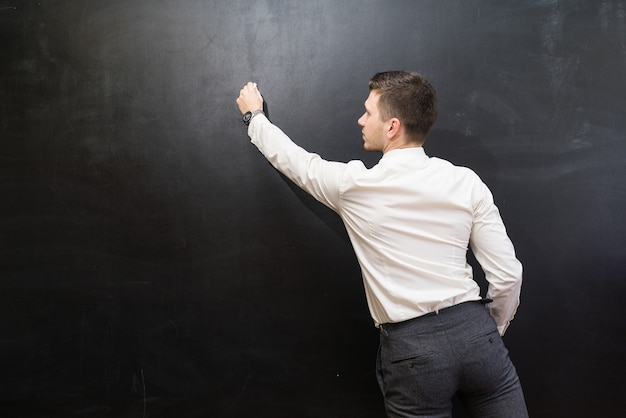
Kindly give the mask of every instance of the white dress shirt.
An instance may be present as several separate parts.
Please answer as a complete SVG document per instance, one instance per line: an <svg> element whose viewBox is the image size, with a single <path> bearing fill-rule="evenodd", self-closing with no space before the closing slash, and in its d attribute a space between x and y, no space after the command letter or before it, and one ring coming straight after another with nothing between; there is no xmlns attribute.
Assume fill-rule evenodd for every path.
<svg viewBox="0 0 626 418"><path fill-rule="evenodd" d="M488 306L500 333L504 334L518 307L522 278L522 269L489 189L471 169L455 166L445 160L428 157L421 147L392 150L384 154L377 165L368 170L360 160L344 163L328 161L299 147L263 115L258 115L251 122L247 130L252 142L274 167L319 201L335 211L343 220L361 268L369 310L376 325L407 320L463 302L481 300L479 285L473 280L472 269L467 262L468 243L484 271L489 285L486 297L494 300Z"/></svg>

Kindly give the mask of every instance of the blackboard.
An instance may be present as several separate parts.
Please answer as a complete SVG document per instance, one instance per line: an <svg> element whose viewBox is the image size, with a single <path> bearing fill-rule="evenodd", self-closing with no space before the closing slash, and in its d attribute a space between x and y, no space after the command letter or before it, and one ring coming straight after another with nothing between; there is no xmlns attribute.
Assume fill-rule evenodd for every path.
<svg viewBox="0 0 626 418"><path fill-rule="evenodd" d="M522 304L505 340L520 375L532 417L617 416L626 409L624 380L626 267L626 6L620 1L329 1L134 1L2 0L0 8L0 417L380 417L385 415L373 372L378 335L368 314L358 266L339 219L277 174L249 142L234 101L245 81L256 81L267 100L271 119L301 145L331 160L361 159L372 166L380 156L363 152L357 123L367 94L367 80L379 70L404 69L421 71L439 91L440 117L425 146L427 153L473 168L491 188L525 270Z"/></svg>

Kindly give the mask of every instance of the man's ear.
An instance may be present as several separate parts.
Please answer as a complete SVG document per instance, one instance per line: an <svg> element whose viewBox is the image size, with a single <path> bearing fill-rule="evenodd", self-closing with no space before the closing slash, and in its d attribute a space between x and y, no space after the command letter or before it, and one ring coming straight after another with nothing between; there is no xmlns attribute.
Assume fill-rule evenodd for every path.
<svg viewBox="0 0 626 418"><path fill-rule="evenodd" d="M388 139L392 139L398 136L402 126L400 120L396 118L391 118L387 123L387 127L386 134Z"/></svg>

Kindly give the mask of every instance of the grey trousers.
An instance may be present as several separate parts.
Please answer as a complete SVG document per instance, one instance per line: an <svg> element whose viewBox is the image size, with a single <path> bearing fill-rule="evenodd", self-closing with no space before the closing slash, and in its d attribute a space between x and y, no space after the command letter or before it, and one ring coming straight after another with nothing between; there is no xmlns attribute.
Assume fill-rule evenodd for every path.
<svg viewBox="0 0 626 418"><path fill-rule="evenodd" d="M447 418L452 416L452 398L456 394L470 417L491 418L527 418L528 414L519 378L493 320L481 302L467 302L404 322L380 325L380 343L377 361L377 378L384 397L387 417L420 417Z"/></svg>

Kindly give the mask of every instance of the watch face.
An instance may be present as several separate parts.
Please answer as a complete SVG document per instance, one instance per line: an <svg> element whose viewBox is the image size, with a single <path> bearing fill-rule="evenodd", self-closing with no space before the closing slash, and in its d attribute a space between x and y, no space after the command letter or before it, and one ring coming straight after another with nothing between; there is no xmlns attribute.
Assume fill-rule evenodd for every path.
<svg viewBox="0 0 626 418"><path fill-rule="evenodd" d="M243 116L243 121L245 122L249 122L251 118L252 114L252 113L248 111L249 112L246 112Z"/></svg>

